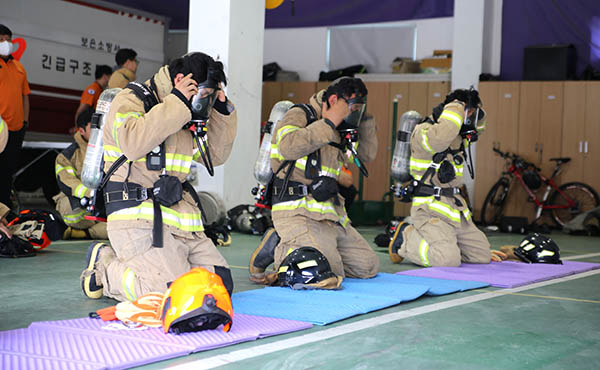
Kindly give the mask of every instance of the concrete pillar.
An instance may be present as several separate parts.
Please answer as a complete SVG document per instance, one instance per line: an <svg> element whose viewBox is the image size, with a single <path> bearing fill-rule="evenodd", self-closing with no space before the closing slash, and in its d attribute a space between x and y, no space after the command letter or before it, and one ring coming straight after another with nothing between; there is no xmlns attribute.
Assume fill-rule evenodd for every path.
<svg viewBox="0 0 600 370"><path fill-rule="evenodd" d="M226 91L227 96L236 106L238 117L238 129L232 153L225 165L215 168L215 176L210 178L203 166L199 166L194 184L197 190L214 191L224 198L227 209L239 204L250 204L253 200L249 190L256 184L253 174L254 162L258 153L261 110L262 76L265 4L264 0L190 0L188 51L201 51L223 62L228 80Z"/></svg>
<svg viewBox="0 0 600 370"><path fill-rule="evenodd" d="M478 88L479 75L483 72L496 74L500 73L502 0L454 0L454 14L453 45L451 82L452 90L471 87ZM471 199L474 199L473 181L469 175L465 174L464 181ZM475 166L476 146L472 148L473 162Z"/></svg>

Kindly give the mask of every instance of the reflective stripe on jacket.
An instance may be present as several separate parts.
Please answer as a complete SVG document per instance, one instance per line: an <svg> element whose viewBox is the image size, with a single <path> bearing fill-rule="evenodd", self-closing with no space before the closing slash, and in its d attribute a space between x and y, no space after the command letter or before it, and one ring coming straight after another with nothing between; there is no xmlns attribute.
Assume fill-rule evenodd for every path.
<svg viewBox="0 0 600 370"><path fill-rule="evenodd" d="M309 154L320 149L321 154L321 165L320 176L327 176L337 179L344 164L348 165L348 158L336 147L329 145L330 141L339 144L341 140L339 133L326 123L321 116L321 100L324 89L310 97L309 104L315 109L317 120L308 125L306 114L303 109L298 107L290 109L278 123L273 132L270 161L274 173L285 160L296 160L295 167L290 179L308 185L313 181L305 177L305 170ZM306 198L279 203L273 206L273 218L281 218L302 215L317 220L330 220L345 225L349 224L342 197L338 195L340 205L335 205L332 201L318 202L309 194ZM366 117L361 123L359 129L360 145L357 150L362 160L368 162L374 160L377 152L377 141L375 120L371 117ZM282 179L285 175L285 171L281 171L277 176Z"/></svg>
<svg viewBox="0 0 600 370"><path fill-rule="evenodd" d="M130 89L125 89L118 94L113 101L103 129L103 138L105 166L105 172L119 156L124 155L131 161L122 165L111 178L111 181L123 182L128 174L127 180L147 188L153 187L162 171L149 171L146 166L146 154L164 142L166 174L177 177L183 183L190 171L192 161L199 158L199 151L191 132L182 128L192 117L187 105L171 92L173 87L167 66L163 66L154 76L158 95L159 103L148 112L144 113L144 105ZM207 125L208 145L214 167L223 164L230 155L237 129L237 113L231 105L230 115L224 115L213 109ZM184 192L183 200L170 207L161 206L164 225L173 233L182 235L203 230L200 211L189 194ZM152 201L148 200L137 206L119 210L108 216L108 230L144 226L152 223L154 215Z"/></svg>
<svg viewBox="0 0 600 370"><path fill-rule="evenodd" d="M411 135L410 148L411 146L410 172L414 179L420 180L432 163L434 154L444 151L449 148L455 150L459 149L462 141L459 132L463 122L464 108L462 104L454 102L446 105L436 124L425 122L416 126ZM457 205L454 198L442 196L439 200L432 196L420 197L413 197L411 214L417 209L425 210L434 217L438 217L456 225L461 223L461 214L467 220L471 218L471 214L462 195L455 196L462 205ZM459 165L455 161L452 154L447 154L445 159L451 163L456 176L452 181L442 184L439 180L437 169L433 176L426 179L426 184L446 188L460 188L463 184L464 165L465 159L463 153L457 153Z"/></svg>

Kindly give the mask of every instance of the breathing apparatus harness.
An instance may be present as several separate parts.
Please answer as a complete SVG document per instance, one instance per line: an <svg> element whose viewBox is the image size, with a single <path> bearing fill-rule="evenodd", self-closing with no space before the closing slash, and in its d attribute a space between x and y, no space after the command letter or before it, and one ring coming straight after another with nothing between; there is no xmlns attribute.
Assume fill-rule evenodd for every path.
<svg viewBox="0 0 600 370"><path fill-rule="evenodd" d="M432 196L439 201L442 195L453 198L456 206L462 206L461 201L455 196L461 193L459 188L444 188L433 185L432 180L436 172L441 183L445 184L450 182L456 178L454 167L446 158L449 154L453 156L453 160L456 165L460 165L464 162L460 154L468 158L467 167L472 180L474 177L474 173L471 150L471 143L477 141L478 137L476 123L480 115L480 111L477 105L473 107L470 97L466 103L466 110L463 124L459 133L463 139L459 148L455 149L448 148L441 152L435 153L429 166L419 181L413 178L405 187L393 186L392 189L402 202L412 202L413 197L428 196ZM437 121L443 110L445 103L440 103L433 111L432 117L427 117L422 123L438 124ZM466 114L470 108L475 108L475 113L471 115ZM429 180L429 184L425 183Z"/></svg>
<svg viewBox="0 0 600 370"><path fill-rule="evenodd" d="M321 156L320 149L310 153L307 157L304 176L308 179L313 179L311 184L307 185L289 179L295 167L295 161L287 160L282 163L276 171L273 176L270 184L272 193L271 199L273 204L300 199L305 197L310 193L319 203L333 198L334 204L338 205L339 201L337 197L339 190L337 184L337 179L327 176L320 175L321 167ZM333 146L350 155L354 155L354 161L365 176L369 176L366 168L355 149L353 144L358 141L358 132L356 128L346 128L343 130L339 130L341 137L341 143L330 142L329 145ZM317 120L317 113L313 107L309 104L296 104L290 108L298 107L304 111L307 119L307 126ZM287 168L285 175L283 179L278 178L277 174Z"/></svg>
<svg viewBox="0 0 600 370"><path fill-rule="evenodd" d="M179 202L183 197L184 190L190 194L201 211L202 219L205 223L205 217L200 200L192 185L187 181L183 183L175 176L167 175L166 168L166 160L165 141L146 155L146 166L149 171L162 171L158 179L151 188L146 188L138 184L128 181L131 168L131 162L124 182L110 181L111 176L128 160L125 155L121 155L111 166L101 182L96 194L103 194L103 198L107 215L123 209L137 206L148 199L152 199L154 211L153 224L153 247L163 248L163 224L161 206L170 207ZM126 87L132 90L136 97L142 101L146 113L159 103L157 97L157 88L153 77L150 81L150 86L131 81ZM203 159L206 166L212 177L212 164L206 143L206 121L193 120L183 127L190 130L197 143ZM200 136L204 147L200 145Z"/></svg>

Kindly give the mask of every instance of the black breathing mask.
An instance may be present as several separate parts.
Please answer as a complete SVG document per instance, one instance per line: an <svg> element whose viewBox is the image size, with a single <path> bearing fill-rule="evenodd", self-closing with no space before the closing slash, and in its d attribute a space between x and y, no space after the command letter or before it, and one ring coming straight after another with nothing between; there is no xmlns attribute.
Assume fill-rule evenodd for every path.
<svg viewBox="0 0 600 370"><path fill-rule="evenodd" d="M217 98L217 94L219 90L219 83L211 69L208 72L207 80L198 84L198 93L192 97L190 102L191 104L192 121L206 122L209 119L211 111Z"/></svg>
<svg viewBox="0 0 600 370"><path fill-rule="evenodd" d="M472 108L466 107L465 112L464 121L459 133L463 139L467 139L471 142L476 142L478 138L478 129L481 127L478 122L483 122L485 115L484 111L480 107L476 107Z"/></svg>
<svg viewBox="0 0 600 370"><path fill-rule="evenodd" d="M366 109L366 96L357 96L350 99L345 99L348 104L348 114L337 128L338 131L354 130L358 128L362 120L364 113Z"/></svg>

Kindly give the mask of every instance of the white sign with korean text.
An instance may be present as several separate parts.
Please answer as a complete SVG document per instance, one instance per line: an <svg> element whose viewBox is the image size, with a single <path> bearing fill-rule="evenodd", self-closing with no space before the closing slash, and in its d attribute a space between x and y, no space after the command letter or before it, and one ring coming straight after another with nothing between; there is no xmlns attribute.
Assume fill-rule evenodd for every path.
<svg viewBox="0 0 600 370"><path fill-rule="evenodd" d="M137 80L144 81L153 75L164 62L163 42L165 24L159 19L152 19L137 16L106 8L96 8L59 0L22 0L10 1L2 6L0 22L10 28L13 33L13 39L21 37L26 41L27 47L20 60L27 72L29 83L72 89L82 90L94 80L95 65L104 64L116 68L115 55L120 48L131 48L137 52L140 63L137 73Z"/></svg>

